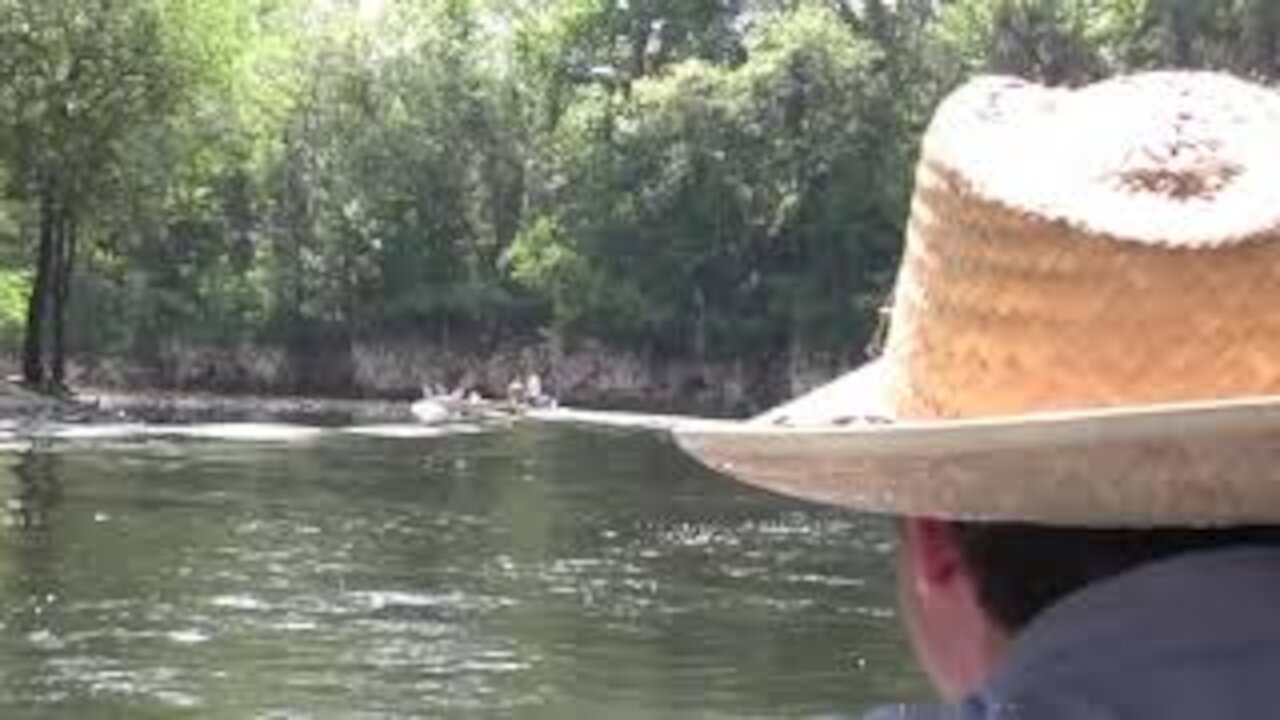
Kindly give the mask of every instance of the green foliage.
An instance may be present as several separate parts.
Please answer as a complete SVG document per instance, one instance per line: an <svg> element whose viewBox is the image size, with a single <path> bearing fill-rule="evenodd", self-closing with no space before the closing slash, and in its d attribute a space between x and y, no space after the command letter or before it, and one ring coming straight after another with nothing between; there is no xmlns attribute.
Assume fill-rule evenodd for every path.
<svg viewBox="0 0 1280 720"><path fill-rule="evenodd" d="M968 72L987 71L1018 75L1050 84L1083 83L1104 73L1104 64L1097 54L1101 48L1088 37L1094 28L1092 21L1101 4L1092 0L960 0L946 6L938 25L939 37L952 51L958 67ZM1117 20L1124 15L1119 3L1112 3Z"/></svg>
<svg viewBox="0 0 1280 720"><path fill-rule="evenodd" d="M989 70L1012 73L1055 83L1076 83L1118 72L1165 67L1210 68L1273 79L1280 71L1280 5L1271 0L955 0L945 4L938 25L938 37L963 70Z"/></svg>
<svg viewBox="0 0 1280 720"><path fill-rule="evenodd" d="M18 347L24 327L27 303L31 288L31 275L27 270L0 268L0 349L12 352Z"/></svg>
<svg viewBox="0 0 1280 720"><path fill-rule="evenodd" d="M1004 72L1067 85L1130 70L1172 66L1215 67L1266 79L1280 76L1280 5L1270 0L463 0L124 0L0 0L0 161L7 196L0 204L0 267L17 268L0 273L0 343L20 319L31 272L22 262L39 235L39 192L55 178L60 202L74 212L82 243L71 318L74 345L81 353L148 357L169 341L223 344L321 336L485 341L550 328L559 334L687 357L771 356L806 348L855 353L862 347L897 262L918 139L938 99L974 72Z"/></svg>
<svg viewBox="0 0 1280 720"><path fill-rule="evenodd" d="M586 333L681 354L718 355L745 353L791 341L793 332L820 345L844 338L848 328L860 329L852 307L883 291L882 275L893 260L903 177L885 158L895 142L885 143L891 90L875 70L881 54L871 43L847 32L825 8L803 7L742 37L745 62L725 66L694 57L671 65L661 74L635 81L627 92L605 87L581 95L548 142L550 174L563 180L550 188L543 212L514 254L514 271L553 298L558 324Z"/></svg>

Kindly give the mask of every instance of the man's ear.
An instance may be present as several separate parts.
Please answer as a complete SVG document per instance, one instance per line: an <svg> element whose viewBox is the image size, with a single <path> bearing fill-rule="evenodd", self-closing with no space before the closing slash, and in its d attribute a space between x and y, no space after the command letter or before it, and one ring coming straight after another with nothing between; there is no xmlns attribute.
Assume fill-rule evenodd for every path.
<svg viewBox="0 0 1280 720"><path fill-rule="evenodd" d="M973 692L985 682L1003 655L1006 638L982 608L977 585L969 570L958 529L953 523L935 519L905 518L900 521L899 575L899 598L905 622L917 655L926 671L945 698L954 702Z"/></svg>
<svg viewBox="0 0 1280 720"><path fill-rule="evenodd" d="M911 577L907 579L915 586L916 594L925 601L938 590L953 586L958 581L967 580L964 570L964 562L955 528L947 521L925 518L904 518L902 522L904 549L908 554Z"/></svg>

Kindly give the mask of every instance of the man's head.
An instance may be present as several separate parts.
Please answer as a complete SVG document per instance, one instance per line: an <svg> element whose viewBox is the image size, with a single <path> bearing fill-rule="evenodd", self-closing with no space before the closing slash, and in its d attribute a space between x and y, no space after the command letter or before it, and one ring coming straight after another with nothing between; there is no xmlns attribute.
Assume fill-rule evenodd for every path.
<svg viewBox="0 0 1280 720"><path fill-rule="evenodd" d="M949 699L960 698L982 684L1001 659L1009 642L1043 611L1074 592L1137 567L1185 553L1245 545L1280 546L1280 527L1246 527L1214 530L1177 528L1129 530L1058 528L1012 523L965 523L907 517L899 522L899 602L915 651L940 692Z"/></svg>
<svg viewBox="0 0 1280 720"><path fill-rule="evenodd" d="M979 78L960 88L941 105L924 137L901 266L897 275L883 354L873 362L747 423L685 423L675 426L679 444L708 465L750 484L812 501L909 518L903 521L900 588L907 624L926 667L948 697L962 696L985 681L1018 631L1044 608L1080 588L1170 555L1241 543L1278 542L1271 530L1057 530L1031 525L1122 528L1237 527L1280 520L1280 339L1273 316L1280 299L1280 176L1268 158L1280 157L1280 92L1216 73L1166 72L1125 76L1075 90L1043 88L1010 78ZM975 517L1012 524L970 525L954 520Z"/></svg>

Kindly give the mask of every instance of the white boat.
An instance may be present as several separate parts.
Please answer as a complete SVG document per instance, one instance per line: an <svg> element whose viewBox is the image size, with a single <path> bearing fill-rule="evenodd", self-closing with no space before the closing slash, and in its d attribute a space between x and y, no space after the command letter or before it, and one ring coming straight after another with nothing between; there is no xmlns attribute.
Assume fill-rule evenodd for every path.
<svg viewBox="0 0 1280 720"><path fill-rule="evenodd" d="M411 404L410 409L411 414L420 422L428 424L441 424L449 421L454 417L454 413L442 398L429 398L425 397Z"/></svg>
<svg viewBox="0 0 1280 720"><path fill-rule="evenodd" d="M421 423L435 425L456 422L467 422L509 418L516 412L511 404L485 400L477 393L473 391L464 396L461 392L447 393L432 390L424 386L422 398L411 404L410 412Z"/></svg>

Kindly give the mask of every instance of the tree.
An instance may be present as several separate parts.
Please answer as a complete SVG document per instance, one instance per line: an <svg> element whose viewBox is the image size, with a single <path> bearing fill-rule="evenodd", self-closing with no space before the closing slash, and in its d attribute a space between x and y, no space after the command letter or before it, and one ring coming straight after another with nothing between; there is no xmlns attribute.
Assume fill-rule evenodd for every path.
<svg viewBox="0 0 1280 720"><path fill-rule="evenodd" d="M635 82L629 97L616 97L603 88L583 96L564 117L550 148L561 161L551 175L564 177L537 221L519 238L509 257L515 275L554 298L560 328L672 354L722 358L762 348L780 349L799 339L821 347L864 333L857 308L883 292L883 273L894 257L902 179L884 158L895 152L898 141L879 109L890 101L890 90L872 74L879 57L870 43L840 29L827 10L811 6L752 32L744 41L745 61L727 66L693 58L673 65L660 75Z"/></svg>
<svg viewBox="0 0 1280 720"><path fill-rule="evenodd" d="M1092 22L1102 3L1098 0L955 0L944 7L936 28L942 51L936 69L953 77L955 82L975 72L991 72L1014 75L1053 85L1078 85L1104 75L1108 69L1093 35L1095 28Z"/></svg>
<svg viewBox="0 0 1280 720"><path fill-rule="evenodd" d="M0 44L7 49L0 70L0 106L4 107L3 150L14 172L13 190L37 208L39 232L34 277L29 305L23 355L23 376L29 383L62 385L65 375L66 321L72 277L85 219L95 211L94 199L120 158L121 141L133 128L160 116L177 101L189 76L183 63L175 62L175 48L164 24L168 4L155 0L121 4L103 0L9 0L0 6Z"/></svg>
<svg viewBox="0 0 1280 720"><path fill-rule="evenodd" d="M286 372L298 390L350 391L353 345L403 340L477 353L538 337L543 330L663 357L718 359L855 352L864 345L899 252L919 139L939 99L975 72L1003 72L1068 86L1113 73L1172 66L1220 68L1267 80L1280 75L1280 4L1270 0L674 0L0 0L0 245L0 332L25 315L25 374L33 383L62 383L66 354L117 355L130 362L163 367L171 355L240 345L286 349L286 365L332 365L331 381L308 383L308 371ZM7 246L27 242L28 263Z"/></svg>

